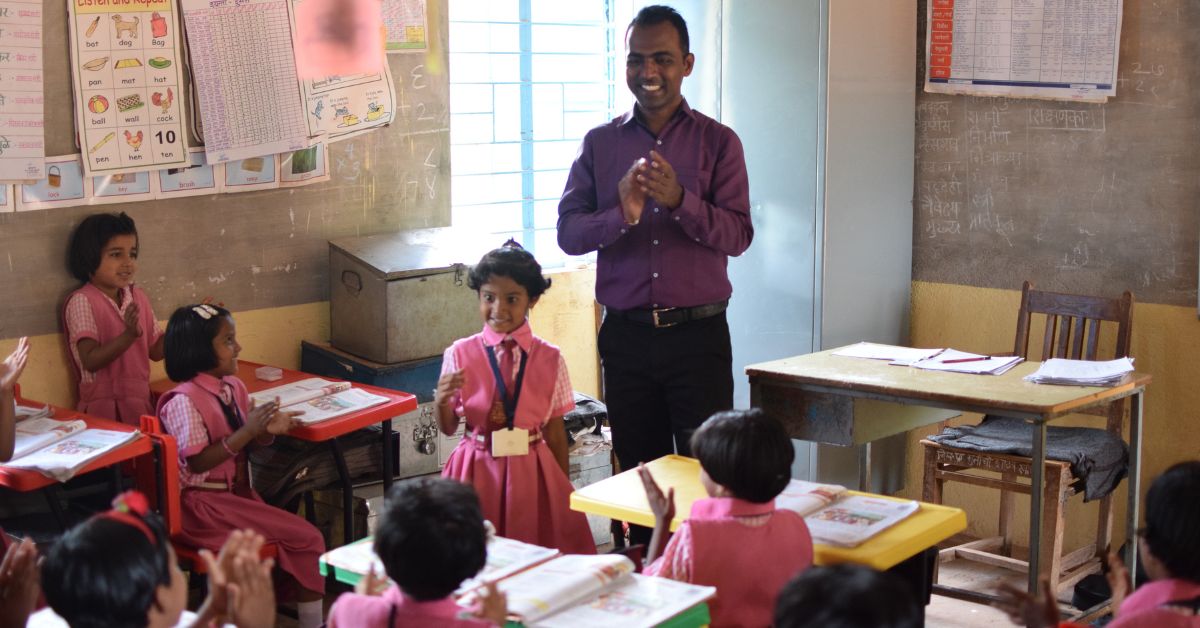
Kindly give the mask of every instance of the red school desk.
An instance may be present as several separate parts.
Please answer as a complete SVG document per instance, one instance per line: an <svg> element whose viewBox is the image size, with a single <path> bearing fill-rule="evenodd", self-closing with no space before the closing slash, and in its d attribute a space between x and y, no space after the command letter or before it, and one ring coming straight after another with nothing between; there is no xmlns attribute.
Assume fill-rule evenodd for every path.
<svg viewBox="0 0 1200 628"><path fill-rule="evenodd" d="M53 492L58 486L59 482L34 470L14 468L0 465L0 486L21 492L26 492L42 489L48 489L52 492L47 495L47 500L56 519L60 525L65 527L65 520L57 499ZM151 453L154 448L151 438L143 434L131 441L106 453L85 466L76 473L76 477L101 469L112 467L126 461ZM19 386L15 395L17 404L34 407L50 406L53 411L52 418L59 420L82 419L89 428L127 432L136 431L135 427L118 422L88 415L72 410L20 397Z"/></svg>
<svg viewBox="0 0 1200 628"><path fill-rule="evenodd" d="M344 539L347 544L353 541L353 487L343 453L337 437L374 424L380 424L382 428L382 442L381 471L385 492L390 488L393 479L390 463L392 459L392 428L391 419L417 409L416 395L353 382L352 387L387 398L387 402L322 422L298 427L289 432L289 436L311 442L327 442L337 468L342 495ZM316 376L292 369L282 369L283 375L280 380L267 382L257 378L254 371L263 364L239 360L237 376L243 381L251 394L290 383ZM176 385L168 380L159 380L151 383L151 389L157 396L172 389Z"/></svg>

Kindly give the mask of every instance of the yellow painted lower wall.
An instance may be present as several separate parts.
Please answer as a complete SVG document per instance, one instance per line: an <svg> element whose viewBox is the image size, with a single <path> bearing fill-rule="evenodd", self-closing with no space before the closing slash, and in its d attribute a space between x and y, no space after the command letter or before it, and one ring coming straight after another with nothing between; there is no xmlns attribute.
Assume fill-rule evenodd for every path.
<svg viewBox="0 0 1200 628"><path fill-rule="evenodd" d="M567 362L574 389L596 396L599 390L594 307L594 272L591 268L548 273L553 283L534 309L531 319L535 332L548 341L559 346ZM239 341L243 348L241 358L294 369L300 365L300 340L328 341L330 329L328 301L234 313ZM59 333L31 338L31 357L20 382L24 397L68 407L75 404L75 390L68 366L65 342ZM0 356L7 355L15 347L16 339L0 339ZM152 364L152 379L166 378L162 363Z"/></svg>
<svg viewBox="0 0 1200 628"><path fill-rule="evenodd" d="M1200 458L1200 434L1192 428L1200 403L1195 356L1200 354L1200 327L1195 308L1152 304L1135 304L1132 349L1138 370L1152 375L1154 380L1145 393L1142 480L1142 498L1151 480L1175 462ZM1012 346L1021 292L913 281L911 342L916 346L950 346L962 350L980 352L1008 351ZM964 508L968 512L969 533L980 537L996 534L999 492L957 484L947 484L946 503ZM1083 504L1079 496L1072 499L1067 518L1067 549L1080 546L1094 533L1095 503ZM932 427L910 433L905 496L920 497L922 474L920 439L934 431ZM1114 534L1123 536L1126 493L1124 482L1116 493ZM1017 521L1028 520L1028 499L1018 496ZM1064 424L1100 425L1101 419L1086 418ZM978 414L961 421L977 422Z"/></svg>

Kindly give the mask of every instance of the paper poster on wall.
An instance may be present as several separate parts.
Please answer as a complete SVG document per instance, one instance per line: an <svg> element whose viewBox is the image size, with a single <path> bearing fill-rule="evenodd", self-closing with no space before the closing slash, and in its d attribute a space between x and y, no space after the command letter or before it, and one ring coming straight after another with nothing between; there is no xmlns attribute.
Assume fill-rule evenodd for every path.
<svg viewBox="0 0 1200 628"><path fill-rule="evenodd" d="M310 184L329 180L327 144L321 143L312 147L287 154L280 154L280 187L292 187Z"/></svg>
<svg viewBox="0 0 1200 628"><path fill-rule="evenodd" d="M45 150L43 97L42 0L27 1L0 1L0 180L23 181L39 179L45 176Z"/></svg>
<svg viewBox="0 0 1200 628"><path fill-rule="evenodd" d="M119 173L108 175L92 177L92 192L89 199L89 203L94 205L154 200L151 185L151 172L136 172L134 173Z"/></svg>
<svg viewBox="0 0 1200 628"><path fill-rule="evenodd" d="M387 125L394 119L395 88L390 70L385 64L383 73L376 74L345 76L329 76L318 80L302 81L311 136L326 136L327 140L345 139L364 131Z"/></svg>
<svg viewBox="0 0 1200 628"><path fill-rule="evenodd" d="M1123 0L1092 0L1088 2L1066 3L1043 0L1016 2L1009 0L928 0L925 92L1103 102L1115 95Z"/></svg>
<svg viewBox="0 0 1200 628"><path fill-rule="evenodd" d="M221 192L221 182L215 169L220 167L205 164L203 149L195 148L189 150L189 167L179 167L152 172L153 190L155 198L168 198L214 194Z"/></svg>
<svg viewBox="0 0 1200 628"><path fill-rule="evenodd" d="M386 50L390 53L423 51L427 49L427 13L426 0L383 0L383 19L386 30Z"/></svg>
<svg viewBox="0 0 1200 628"><path fill-rule="evenodd" d="M224 192L237 192L268 189L275 189L279 188L278 161L275 155L266 155L225 163Z"/></svg>
<svg viewBox="0 0 1200 628"><path fill-rule="evenodd" d="M187 155L184 110L180 103L182 79L181 49L175 0L139 0L135 3L99 2L92 0L70 0L70 42L77 125L85 170L90 176L150 170L187 164Z"/></svg>
<svg viewBox="0 0 1200 628"><path fill-rule="evenodd" d="M0 213L15 212L15 196L13 192L13 186L8 184L2 184L0 187Z"/></svg>
<svg viewBox="0 0 1200 628"><path fill-rule="evenodd" d="M88 204L87 197L87 179L84 177L80 154L63 156L46 157L47 177L30 184L21 184L17 186L16 210L21 211L84 205Z"/></svg>
<svg viewBox="0 0 1200 628"><path fill-rule="evenodd" d="M202 120L207 163L216 164L270 154L288 152L308 147L308 127L293 49L289 3L278 0L241 0L237 2L211 2L207 0L181 0L186 23L192 73Z"/></svg>

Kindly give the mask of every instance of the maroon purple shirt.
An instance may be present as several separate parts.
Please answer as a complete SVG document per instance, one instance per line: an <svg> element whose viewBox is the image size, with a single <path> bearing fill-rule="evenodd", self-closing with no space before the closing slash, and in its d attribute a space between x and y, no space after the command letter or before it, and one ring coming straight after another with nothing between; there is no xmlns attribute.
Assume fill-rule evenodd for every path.
<svg viewBox="0 0 1200 628"><path fill-rule="evenodd" d="M596 294L600 304L618 309L695 306L729 299L732 290L727 273L727 257L741 255L750 245L754 233L750 215L749 184L741 142L733 130L694 110L684 101L657 138L637 120L633 110L588 132L572 168L559 206L558 241L563 251L574 256L598 250ZM674 168L684 194L682 203L674 211L660 207L649 197L638 225L626 225L620 203L617 183L637 158L648 157L652 148L661 154Z"/></svg>

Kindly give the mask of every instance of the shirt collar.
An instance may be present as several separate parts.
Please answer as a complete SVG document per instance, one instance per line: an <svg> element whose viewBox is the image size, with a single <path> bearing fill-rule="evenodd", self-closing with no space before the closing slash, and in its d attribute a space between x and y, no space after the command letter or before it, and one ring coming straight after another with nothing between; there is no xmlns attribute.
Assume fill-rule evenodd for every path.
<svg viewBox="0 0 1200 628"><path fill-rule="evenodd" d="M747 517L772 513L775 509L774 499L764 503L756 503L732 497L715 497L696 500L692 506L691 513L692 517L708 519L713 518L736 517Z"/></svg>
<svg viewBox="0 0 1200 628"><path fill-rule="evenodd" d="M486 325L483 328L483 341L486 346L496 346L500 344L507 338L512 337L523 351L528 352L531 348L533 336L529 322L526 320L517 329L506 335L497 333Z"/></svg>
<svg viewBox="0 0 1200 628"><path fill-rule="evenodd" d="M679 117L684 116L694 120L694 111L690 106L684 97L679 106L669 122L664 127L664 131L670 127ZM619 118L619 126L627 126L633 124L638 124L637 115L638 105L635 103L633 107Z"/></svg>
<svg viewBox="0 0 1200 628"><path fill-rule="evenodd" d="M215 395L220 396L222 391L223 383L223 379L219 378L207 373L199 373L193 378L192 382L199 387Z"/></svg>

